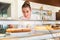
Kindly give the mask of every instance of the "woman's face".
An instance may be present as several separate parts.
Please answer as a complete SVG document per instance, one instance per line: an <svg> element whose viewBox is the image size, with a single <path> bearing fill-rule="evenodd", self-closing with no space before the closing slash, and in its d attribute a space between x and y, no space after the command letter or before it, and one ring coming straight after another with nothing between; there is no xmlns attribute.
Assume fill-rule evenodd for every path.
<svg viewBox="0 0 60 40"><path fill-rule="evenodd" d="M26 7L22 8L22 10L24 17L28 17L31 16L31 9L29 7Z"/></svg>

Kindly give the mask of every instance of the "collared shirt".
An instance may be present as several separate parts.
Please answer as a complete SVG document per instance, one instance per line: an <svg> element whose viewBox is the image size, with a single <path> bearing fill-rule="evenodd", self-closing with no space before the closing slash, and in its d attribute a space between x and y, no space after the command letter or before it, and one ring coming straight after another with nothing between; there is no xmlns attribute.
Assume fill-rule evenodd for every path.
<svg viewBox="0 0 60 40"><path fill-rule="evenodd" d="M30 19L28 19L23 16L20 17L20 20L41 20L39 16L40 15L33 14L35 15L31 15Z"/></svg>

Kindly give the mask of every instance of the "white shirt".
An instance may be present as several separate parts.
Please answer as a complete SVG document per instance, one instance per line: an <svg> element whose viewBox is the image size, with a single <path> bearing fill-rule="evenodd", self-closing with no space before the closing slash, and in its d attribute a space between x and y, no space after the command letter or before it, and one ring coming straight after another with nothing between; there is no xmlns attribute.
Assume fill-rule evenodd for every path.
<svg viewBox="0 0 60 40"><path fill-rule="evenodd" d="M40 20L40 19L39 15L34 14L32 15L31 15L30 19L27 19L23 16L20 17L20 20Z"/></svg>

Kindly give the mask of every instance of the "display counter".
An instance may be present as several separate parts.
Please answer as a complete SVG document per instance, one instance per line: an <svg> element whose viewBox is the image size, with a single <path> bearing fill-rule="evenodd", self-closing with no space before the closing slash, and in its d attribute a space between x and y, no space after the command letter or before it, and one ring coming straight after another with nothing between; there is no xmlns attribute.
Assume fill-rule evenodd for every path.
<svg viewBox="0 0 60 40"><path fill-rule="evenodd" d="M6 35L5 37L0 37L0 40L35 40L48 39L53 38L60 37L60 33L47 34L41 34L43 33L38 34L30 33L15 33L13 34L12 34L9 36ZM11 37L11 35L12 35L12 36ZM14 35L16 36L13 36ZM17 35L18 35L18 36L17 37ZM20 37L20 35L21 35L21 36Z"/></svg>
<svg viewBox="0 0 60 40"><path fill-rule="evenodd" d="M19 20L2 20L2 21L0 21L0 24L2 24L2 25L6 25L6 24L9 25L9 24L16 25L16 24L20 26L15 27L16 29L6 29L7 30L7 32L10 32L10 33L6 33L6 34L0 34L0 35L3 35L3 36L0 36L0 40L41 40L41 39L50 39L50 38L60 37L60 30L56 30L54 29L52 30L52 28L48 24L52 24L53 22L55 24L57 23L55 21L47 21L47 22L46 21L43 21L43 22L42 21L32 21L31 19L30 21L26 21L26 20L25 21L19 21ZM30 32L30 30L28 31L25 29L25 26L29 28L32 27ZM20 30L21 28L24 28L24 30ZM59 22L58 24L60 24L60 21L58 21ZM45 25L47 25L46 27ZM12 30L14 30L13 32ZM26 30L27 32L25 32ZM20 29L17 28L20 28ZM44 25L44 24L46 24ZM33 28L33 27L35 27ZM41 25L41 26L40 25ZM43 25L44 25L44 26Z"/></svg>

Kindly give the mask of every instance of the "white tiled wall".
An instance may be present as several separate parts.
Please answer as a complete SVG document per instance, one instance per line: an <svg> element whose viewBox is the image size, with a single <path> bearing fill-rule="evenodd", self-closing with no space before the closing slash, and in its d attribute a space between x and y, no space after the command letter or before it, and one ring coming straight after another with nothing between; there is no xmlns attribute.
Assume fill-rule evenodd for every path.
<svg viewBox="0 0 60 40"><path fill-rule="evenodd" d="M18 17L18 0L11 0L11 17L15 19L19 18Z"/></svg>
<svg viewBox="0 0 60 40"><path fill-rule="evenodd" d="M11 3L11 0L0 0L0 2L9 3Z"/></svg>

